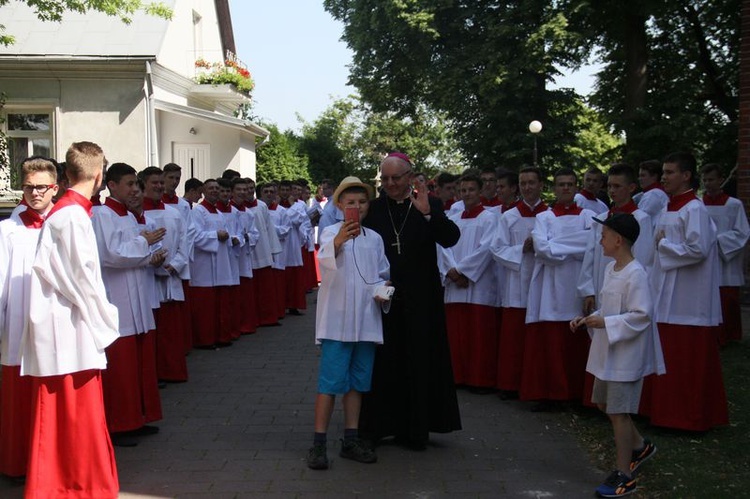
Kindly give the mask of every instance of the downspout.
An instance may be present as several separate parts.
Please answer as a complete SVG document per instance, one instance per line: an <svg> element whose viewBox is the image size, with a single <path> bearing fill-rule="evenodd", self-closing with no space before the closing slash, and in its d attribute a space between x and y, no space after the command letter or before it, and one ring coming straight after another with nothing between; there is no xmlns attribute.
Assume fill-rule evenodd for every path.
<svg viewBox="0 0 750 499"><path fill-rule="evenodd" d="M159 166L158 147L157 141L156 118L154 100L154 95L152 77L152 70L150 61L146 61L146 73L144 89L146 100L146 108L147 134L146 139L149 159L148 166Z"/></svg>

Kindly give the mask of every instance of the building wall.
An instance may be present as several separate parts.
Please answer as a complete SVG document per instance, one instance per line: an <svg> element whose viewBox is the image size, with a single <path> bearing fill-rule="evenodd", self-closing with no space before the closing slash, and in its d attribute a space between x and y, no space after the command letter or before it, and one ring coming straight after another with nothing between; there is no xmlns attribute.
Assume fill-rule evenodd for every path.
<svg viewBox="0 0 750 499"><path fill-rule="evenodd" d="M0 86L8 97L7 105L20 105L49 104L55 109L55 126L52 149L60 160L72 142L85 140L95 142L101 146L110 162L125 162L137 168L143 167L147 155L145 107L143 101L143 81L139 79L126 79L112 80L90 79L34 80L32 85L28 80L0 79Z"/></svg>
<svg viewBox="0 0 750 499"><path fill-rule="evenodd" d="M220 62L224 60L217 16L213 0L179 0L175 3L173 16L166 33L157 58L161 64L189 78L195 77L195 60L201 57L209 62ZM194 12L200 16L200 21L196 26L194 22Z"/></svg>

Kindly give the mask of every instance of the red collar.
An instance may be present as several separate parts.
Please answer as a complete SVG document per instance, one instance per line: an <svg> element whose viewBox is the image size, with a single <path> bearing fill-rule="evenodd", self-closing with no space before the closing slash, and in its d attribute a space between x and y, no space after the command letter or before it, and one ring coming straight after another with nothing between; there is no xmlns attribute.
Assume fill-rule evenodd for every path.
<svg viewBox="0 0 750 499"><path fill-rule="evenodd" d="M654 189L658 189L663 191L663 185L659 182L655 182L643 189L644 193Z"/></svg>
<svg viewBox="0 0 750 499"><path fill-rule="evenodd" d="M216 205L216 209L220 212L225 213L231 213L231 208L230 204L225 204L225 203L221 201L217 201Z"/></svg>
<svg viewBox="0 0 750 499"><path fill-rule="evenodd" d="M558 202L553 205L552 210L555 216L576 215L580 215L582 208L578 206L573 202L567 207L561 203Z"/></svg>
<svg viewBox="0 0 750 499"><path fill-rule="evenodd" d="M246 207L250 208L257 207L258 203L258 202L257 198L251 201L247 201L245 204Z"/></svg>
<svg viewBox="0 0 750 499"><path fill-rule="evenodd" d="M448 199L444 204L443 209L444 211L448 211L450 208L455 202L455 200L453 199Z"/></svg>
<svg viewBox="0 0 750 499"><path fill-rule="evenodd" d="M19 216L25 227L31 229L41 229L45 218L40 215L34 210L30 208L28 208L19 214Z"/></svg>
<svg viewBox="0 0 750 499"><path fill-rule="evenodd" d="M500 206L502 203L500 199L496 196L494 198L488 199L484 197L480 197L480 201L483 206L490 207Z"/></svg>
<svg viewBox="0 0 750 499"><path fill-rule="evenodd" d="M702 200L706 206L724 206L730 197L730 196L723 192L722 192L715 196L711 196L706 193L704 193Z"/></svg>
<svg viewBox="0 0 750 499"><path fill-rule="evenodd" d="M206 200L205 199L200 202L201 207L202 206L208 211L213 214L219 213L218 212L217 207L211 204Z"/></svg>
<svg viewBox="0 0 750 499"><path fill-rule="evenodd" d="M164 193L162 197L162 202L168 204L178 204L179 200L179 198L176 194L172 195L171 196L166 193Z"/></svg>
<svg viewBox="0 0 750 499"><path fill-rule="evenodd" d="M128 215L128 211L125 205L119 201L111 197L107 197L104 204L111 209L118 215L122 217Z"/></svg>
<svg viewBox="0 0 750 499"><path fill-rule="evenodd" d="M670 197L667 207L667 211L677 211L694 199L698 199L693 190L689 190L689 191L679 194Z"/></svg>
<svg viewBox="0 0 750 499"><path fill-rule="evenodd" d="M152 199L148 198L144 198L143 205L144 210L165 210L165 205L162 200L156 201Z"/></svg>
<svg viewBox="0 0 750 499"><path fill-rule="evenodd" d="M275 211L278 207L278 203L273 202L269 204L268 205L268 209L272 211Z"/></svg>
<svg viewBox="0 0 750 499"><path fill-rule="evenodd" d="M291 206L291 204L288 199L281 199L278 204L285 208L290 208Z"/></svg>
<svg viewBox="0 0 750 499"><path fill-rule="evenodd" d="M579 189L579 193L587 199L593 201L598 199L596 195L585 189L581 189L580 191Z"/></svg>
<svg viewBox="0 0 750 499"><path fill-rule="evenodd" d="M245 205L243 204L239 204L232 200L231 202L231 206L235 207L237 210L245 212Z"/></svg>
<svg viewBox="0 0 750 499"><path fill-rule="evenodd" d="M90 199L71 189L67 189L65 193L60 197L47 215L47 220L54 213L65 206L78 205L84 209L90 218L92 215L92 204Z"/></svg>
<svg viewBox="0 0 750 499"><path fill-rule="evenodd" d="M484 205L483 207L481 203L476 206L468 210L464 210L461 215L461 219L467 219L476 218L483 210L484 212Z"/></svg>
<svg viewBox="0 0 750 499"><path fill-rule="evenodd" d="M19 203L18 202L19 207L21 205L29 207L27 206L29 206L25 199L25 198L22 197Z"/></svg>
<svg viewBox="0 0 750 499"><path fill-rule="evenodd" d="M526 202L520 202L515 206L523 217L534 217L540 213L548 210L548 206L543 202L539 202L532 210Z"/></svg>
<svg viewBox="0 0 750 499"><path fill-rule="evenodd" d="M133 211L130 211L134 216L138 224L143 225L147 224L146 223L145 216L143 212L139 214Z"/></svg>
<svg viewBox="0 0 750 499"><path fill-rule="evenodd" d="M327 200L327 198L323 196L320 196L316 195L315 198L319 203L323 203L322 202Z"/></svg>
<svg viewBox="0 0 750 499"><path fill-rule="evenodd" d="M614 206L609 210L608 217L615 213L620 213L631 214L638 209L638 207L632 199L627 203L619 208Z"/></svg>
<svg viewBox="0 0 750 499"><path fill-rule="evenodd" d="M520 200L516 200L511 203L507 204L502 204L501 207L501 213L504 213L517 206L520 202Z"/></svg>
<svg viewBox="0 0 750 499"><path fill-rule="evenodd" d="M97 193L91 197L92 206L102 206L101 200L100 199L100 195Z"/></svg>

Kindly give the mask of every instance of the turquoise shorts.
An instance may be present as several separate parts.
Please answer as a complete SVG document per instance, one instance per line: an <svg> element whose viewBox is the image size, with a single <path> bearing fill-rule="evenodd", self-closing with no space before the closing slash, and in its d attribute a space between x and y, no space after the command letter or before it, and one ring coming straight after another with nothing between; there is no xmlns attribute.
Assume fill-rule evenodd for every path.
<svg viewBox="0 0 750 499"><path fill-rule="evenodd" d="M333 340L321 340L321 352L318 383L318 393L332 395L345 394L352 390L359 392L366 392L370 391L376 344L372 342L344 342Z"/></svg>

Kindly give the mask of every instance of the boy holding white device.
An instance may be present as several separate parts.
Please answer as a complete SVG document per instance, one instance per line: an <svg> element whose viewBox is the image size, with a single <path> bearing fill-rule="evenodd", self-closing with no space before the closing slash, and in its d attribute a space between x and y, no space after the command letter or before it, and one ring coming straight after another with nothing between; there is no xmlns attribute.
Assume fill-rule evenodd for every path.
<svg viewBox="0 0 750 499"><path fill-rule="evenodd" d="M380 304L389 300L394 290L388 285L390 270L382 239L375 231L363 228L360 223L367 213L373 189L355 177L346 177L333 194L332 200L345 214L345 220L326 227L321 233L318 257L321 271L321 284L318 296L316 320L316 343L322 345L315 410L315 427L314 444L307 455L307 465L312 469L327 469L329 464L326 452L327 432L337 394L343 395L345 432L339 456L365 463L373 463L378 459L373 450L362 444L358 432L362 393L370 390L376 344L383 343L382 322Z"/></svg>

